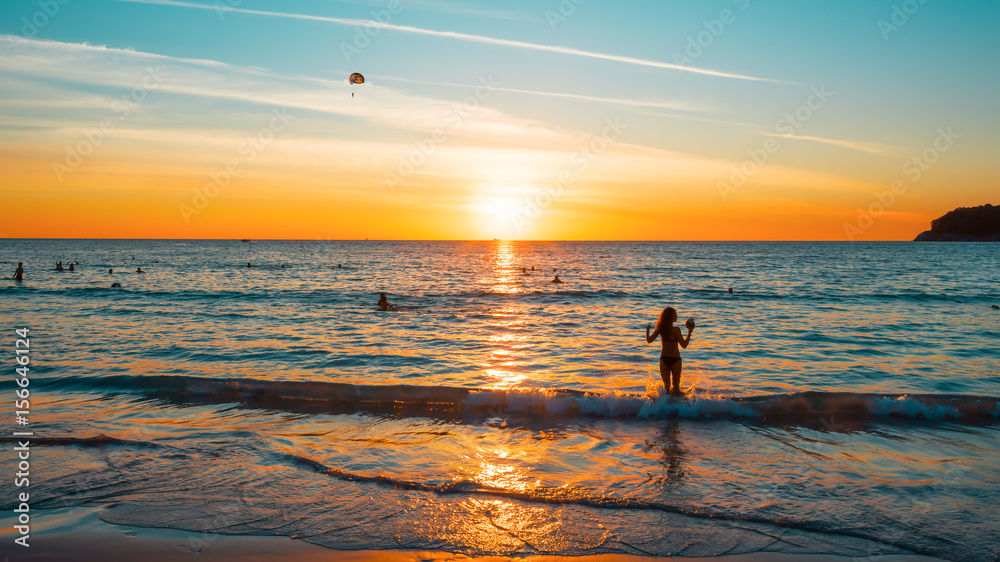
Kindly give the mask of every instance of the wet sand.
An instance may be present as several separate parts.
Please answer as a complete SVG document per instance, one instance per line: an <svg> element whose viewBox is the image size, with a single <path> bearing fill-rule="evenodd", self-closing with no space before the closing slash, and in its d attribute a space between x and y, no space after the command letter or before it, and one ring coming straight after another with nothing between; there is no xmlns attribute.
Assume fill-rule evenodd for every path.
<svg viewBox="0 0 1000 562"><path fill-rule="evenodd" d="M0 542L0 556L9 557L9 562L34 561L99 560L103 561L140 560L147 562L162 562L188 560L211 562L239 561L260 562L292 560L306 562L323 562L332 561L365 562L469 561L498 562L514 560L526 562L650 562L667 558L609 554L578 557L550 556L506 557L502 556L472 557L457 553L421 551L380 551L334 550L291 537L210 534L162 528L141 528L109 524L99 519L102 506L35 512L31 522L30 549L15 545L13 541L19 535L12 528L13 518L4 518ZM818 555L809 556L764 552L713 557L728 562L840 562L869 559ZM898 556L877 556L878 562L921 562L939 560L933 557L902 555ZM690 558L679 556L671 559Z"/></svg>

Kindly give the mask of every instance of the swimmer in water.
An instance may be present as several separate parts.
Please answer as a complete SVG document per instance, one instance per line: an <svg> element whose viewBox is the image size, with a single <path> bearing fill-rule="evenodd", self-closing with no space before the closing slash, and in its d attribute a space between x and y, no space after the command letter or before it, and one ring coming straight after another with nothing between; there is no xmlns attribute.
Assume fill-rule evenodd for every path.
<svg viewBox="0 0 1000 562"><path fill-rule="evenodd" d="M246 267L249 268L253 267L252 266L251 263L248 262Z"/></svg>
<svg viewBox="0 0 1000 562"><path fill-rule="evenodd" d="M136 273L146 273L140 268L142 267L138 267L136 271Z"/></svg>
<svg viewBox="0 0 1000 562"><path fill-rule="evenodd" d="M560 284L564 282L559 278L558 273L550 283L556 284Z"/></svg>
<svg viewBox="0 0 1000 562"><path fill-rule="evenodd" d="M112 288L120 288L121 286L121 284L117 282L113 283L111 285Z"/></svg>
<svg viewBox="0 0 1000 562"><path fill-rule="evenodd" d="M109 274L113 274L113 272L114 274L113 269L109 269L108 272Z"/></svg>
<svg viewBox="0 0 1000 562"><path fill-rule="evenodd" d="M14 279L17 281L23 281L23 277L24 271L23 266L23 262L19 262L15 272L12 277Z"/></svg>
<svg viewBox="0 0 1000 562"><path fill-rule="evenodd" d="M662 349L659 362L660 373L667 392L676 395L681 395L680 382L682 367L682 361L677 344L686 349L688 347L695 324L693 319L689 319L685 324L688 330L686 338L682 337L680 328L672 325L677 319L676 309L670 307L662 309L655 327L647 324L646 329L646 337L647 343L652 343L659 336L662 342ZM673 382L673 390L671 390L671 377Z"/></svg>
<svg viewBox="0 0 1000 562"><path fill-rule="evenodd" d="M379 311L386 311L390 308L397 310L395 306L388 302L386 293L380 293L380 299L377 304L377 306Z"/></svg>
<svg viewBox="0 0 1000 562"><path fill-rule="evenodd" d="M529 275L529 274L526 268L522 268L522 274L525 275Z"/></svg>
<svg viewBox="0 0 1000 562"><path fill-rule="evenodd" d="M69 265L69 271L75 271L74 265L75 264L71 262Z"/></svg>
<svg viewBox="0 0 1000 562"><path fill-rule="evenodd" d="M64 268L61 261L58 261L55 268L56 271L64 271Z"/></svg>

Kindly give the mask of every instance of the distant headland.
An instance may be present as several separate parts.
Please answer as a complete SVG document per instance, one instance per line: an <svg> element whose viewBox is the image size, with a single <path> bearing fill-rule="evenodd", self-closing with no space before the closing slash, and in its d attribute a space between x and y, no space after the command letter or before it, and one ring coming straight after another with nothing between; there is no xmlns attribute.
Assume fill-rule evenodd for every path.
<svg viewBox="0 0 1000 562"><path fill-rule="evenodd" d="M931 222L931 229L919 234L913 241L962 241L985 242L1000 242L1000 206L987 204L976 207L962 207L951 211Z"/></svg>

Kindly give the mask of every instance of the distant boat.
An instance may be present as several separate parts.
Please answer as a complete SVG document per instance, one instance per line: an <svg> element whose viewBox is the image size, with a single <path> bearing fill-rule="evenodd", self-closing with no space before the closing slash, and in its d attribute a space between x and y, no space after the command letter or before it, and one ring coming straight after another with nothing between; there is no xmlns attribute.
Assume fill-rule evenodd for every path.
<svg viewBox="0 0 1000 562"><path fill-rule="evenodd" d="M241 239L241 242L244 242L248 243L252 241L249 239Z"/></svg>

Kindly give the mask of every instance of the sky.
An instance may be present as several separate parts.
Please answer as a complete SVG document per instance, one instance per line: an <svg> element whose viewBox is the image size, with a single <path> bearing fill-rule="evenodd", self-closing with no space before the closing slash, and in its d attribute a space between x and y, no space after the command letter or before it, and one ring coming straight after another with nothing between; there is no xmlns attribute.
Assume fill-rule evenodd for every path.
<svg viewBox="0 0 1000 562"><path fill-rule="evenodd" d="M996 203L1000 148L1000 3L983 0L655 0L512 0L500 2L449 0L4 0L0 13L0 236L52 238L719 240L911 240L935 218L956 207ZM365 84L350 84L351 73L362 73Z"/></svg>

